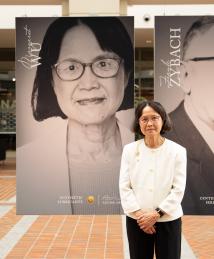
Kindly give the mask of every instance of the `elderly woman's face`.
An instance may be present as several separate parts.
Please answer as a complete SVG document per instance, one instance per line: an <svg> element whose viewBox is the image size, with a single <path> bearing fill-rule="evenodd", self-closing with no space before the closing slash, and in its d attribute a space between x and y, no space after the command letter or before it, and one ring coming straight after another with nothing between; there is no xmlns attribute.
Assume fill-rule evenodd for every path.
<svg viewBox="0 0 214 259"><path fill-rule="evenodd" d="M67 81L60 79L56 72L56 69L53 69L53 83L54 89L60 108L69 119L75 120L83 124L98 124L113 116L122 102L124 95L124 89L127 82L127 78L124 72L124 67L123 62L119 64L118 72L113 77L105 78L101 78L95 75L92 71L90 65L86 66L82 75L72 81ZM112 58L118 60L119 56L114 53L109 51L103 51L100 47L96 38L91 30L86 25L78 25L67 31L63 39L57 64L64 64L63 61L70 62L68 67L66 63L59 68L63 70L66 66L69 75L79 69L78 63L74 63L72 62L89 63L98 61L93 68L95 73L100 73L100 69L104 70L108 70L111 65L114 70L115 63L112 66L110 63L101 61L104 58ZM108 75L109 71L103 71L104 75ZM62 72L58 70L58 74ZM66 75L70 80L70 76Z"/></svg>
<svg viewBox="0 0 214 259"><path fill-rule="evenodd" d="M140 118L139 119L139 123L141 131L145 136L150 136L159 135L161 131L163 125L163 121L159 113L156 112L152 107L148 106L147 106L142 110L142 114Z"/></svg>

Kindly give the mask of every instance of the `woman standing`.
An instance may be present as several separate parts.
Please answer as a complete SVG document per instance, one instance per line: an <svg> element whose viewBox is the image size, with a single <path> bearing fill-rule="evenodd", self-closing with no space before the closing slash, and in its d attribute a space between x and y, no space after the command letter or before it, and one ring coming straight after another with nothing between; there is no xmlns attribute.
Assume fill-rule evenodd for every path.
<svg viewBox="0 0 214 259"><path fill-rule="evenodd" d="M131 259L152 259L155 251L156 259L179 259L181 250L181 217L183 214L181 203L184 194L186 179L186 150L178 144L163 137L163 133L171 129L171 125L165 110L160 103L151 101L145 101L137 106L135 114L135 122L134 127L135 133L142 135L142 139L126 145L123 150L120 175L120 193L122 206L127 217L127 230L129 245Z"/></svg>

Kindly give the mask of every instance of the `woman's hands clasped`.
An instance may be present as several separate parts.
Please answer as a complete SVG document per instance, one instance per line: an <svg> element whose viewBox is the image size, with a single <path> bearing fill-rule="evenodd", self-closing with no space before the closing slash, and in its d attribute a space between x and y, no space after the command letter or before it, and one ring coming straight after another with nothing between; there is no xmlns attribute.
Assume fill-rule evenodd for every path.
<svg viewBox="0 0 214 259"><path fill-rule="evenodd" d="M140 210L136 212L135 211L135 215L137 219L137 222L141 230L142 229L145 233L150 234L155 234L156 232L155 228L155 224L159 218L160 216L158 212L154 210L155 211L148 211Z"/></svg>

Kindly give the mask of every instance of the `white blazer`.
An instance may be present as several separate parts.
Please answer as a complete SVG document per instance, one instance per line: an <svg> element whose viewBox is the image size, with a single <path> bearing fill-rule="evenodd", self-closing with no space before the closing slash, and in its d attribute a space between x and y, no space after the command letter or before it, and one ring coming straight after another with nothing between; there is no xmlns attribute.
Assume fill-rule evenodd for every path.
<svg viewBox="0 0 214 259"><path fill-rule="evenodd" d="M186 149L180 145L166 138L164 143L159 148L153 149L147 147L143 139L126 145L123 150L121 164L119 186L120 190L121 202L124 212L130 217L135 218L133 212L140 209L153 210L158 207L165 212L165 215L157 220L160 222L175 220L183 215L181 204L185 189L186 181Z"/></svg>

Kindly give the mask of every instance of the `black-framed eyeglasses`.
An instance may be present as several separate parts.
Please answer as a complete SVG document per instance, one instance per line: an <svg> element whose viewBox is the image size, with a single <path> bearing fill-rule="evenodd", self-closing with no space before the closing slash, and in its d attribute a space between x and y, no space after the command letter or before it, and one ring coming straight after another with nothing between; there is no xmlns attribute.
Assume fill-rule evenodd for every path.
<svg viewBox="0 0 214 259"><path fill-rule="evenodd" d="M120 65L122 61L122 59L118 58L100 58L102 59L98 59L93 62L89 63L84 63L74 59L68 59L54 65L53 66L59 78L64 81L73 81L79 79L84 73L86 66L90 67L93 74L100 78L110 78L116 76L119 70Z"/></svg>
<svg viewBox="0 0 214 259"><path fill-rule="evenodd" d="M214 56L210 56L212 57L197 57L185 60L184 59L185 62L190 61L198 62L199 61L205 61L214 60Z"/></svg>

